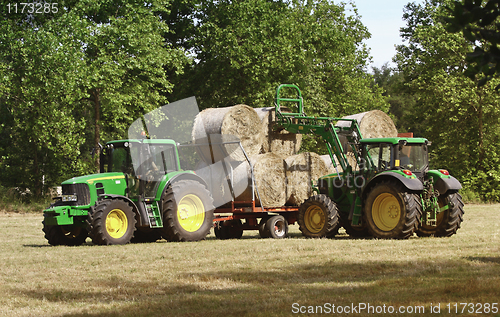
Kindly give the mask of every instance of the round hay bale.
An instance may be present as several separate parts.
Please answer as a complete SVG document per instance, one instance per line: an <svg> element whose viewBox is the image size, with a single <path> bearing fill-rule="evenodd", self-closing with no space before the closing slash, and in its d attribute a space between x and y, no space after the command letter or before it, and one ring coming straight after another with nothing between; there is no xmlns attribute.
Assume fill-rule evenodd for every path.
<svg viewBox="0 0 500 317"><path fill-rule="evenodd" d="M192 132L192 137L195 143L204 143L212 135L216 135L221 136L228 135L237 137L241 142L245 150L250 157L259 153L261 149L263 140L262 123L254 109L246 105L234 105L236 106L221 108L209 108L202 111L196 116ZM220 146L212 146L210 150L204 151L204 155L211 163L229 157L233 160L240 161L245 160L244 154L239 150L239 146L235 144Z"/></svg>
<svg viewBox="0 0 500 317"><path fill-rule="evenodd" d="M262 108L254 108L261 120L263 125L263 133L264 137L262 147L262 153L274 153L282 157L287 157L296 154L300 148L302 139L302 135L288 132L284 129L274 129L276 122L275 107L266 107Z"/></svg>
<svg viewBox="0 0 500 317"><path fill-rule="evenodd" d="M259 200L256 191L255 194L256 205L266 207L279 207L285 205L286 201L286 171L284 159L272 153L267 153L254 156L250 158L253 166L254 173L254 177L260 198ZM234 167L234 191L237 196L238 201L252 201L251 178L250 167L247 161L240 163Z"/></svg>
<svg viewBox="0 0 500 317"><path fill-rule="evenodd" d="M360 128L361 133L363 138L374 138L393 137L397 137L397 130L392 119L388 115L383 112L379 110L374 110L343 117L343 119L356 119ZM349 127L351 122L347 121L338 121L336 125L338 127Z"/></svg>
<svg viewBox="0 0 500 317"><path fill-rule="evenodd" d="M287 204L297 206L301 204L312 195L312 191L311 180L316 181L320 177L329 174L327 166L322 158L318 154L311 152L305 152L288 157L285 159L287 168Z"/></svg>

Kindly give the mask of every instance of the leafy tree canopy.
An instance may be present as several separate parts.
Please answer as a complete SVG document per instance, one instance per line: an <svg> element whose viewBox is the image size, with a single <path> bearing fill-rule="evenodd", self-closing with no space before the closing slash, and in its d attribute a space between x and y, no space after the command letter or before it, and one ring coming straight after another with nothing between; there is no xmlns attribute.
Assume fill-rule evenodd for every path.
<svg viewBox="0 0 500 317"><path fill-rule="evenodd" d="M451 32L458 32L462 31L464 38L468 40L474 47L474 51L466 55L466 60L469 66L464 72L469 78L474 79L479 76L478 86L481 86L494 77L498 77L500 73L500 24L499 20L500 12L500 0L490 0L486 1L478 0L463 0L461 1L455 1L448 6L448 10L453 14L445 19L448 23L447 30ZM496 86L497 91L500 86Z"/></svg>

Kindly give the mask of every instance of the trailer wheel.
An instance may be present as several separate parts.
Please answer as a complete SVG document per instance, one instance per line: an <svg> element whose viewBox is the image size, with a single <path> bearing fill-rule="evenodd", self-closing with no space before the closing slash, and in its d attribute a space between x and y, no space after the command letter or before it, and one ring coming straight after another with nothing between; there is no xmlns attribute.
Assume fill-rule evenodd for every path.
<svg viewBox="0 0 500 317"><path fill-rule="evenodd" d="M68 226L46 225L43 221L43 232L45 233L45 237L50 245L56 246L60 245L71 246L78 246L84 243L88 236L87 230L81 227L77 226Z"/></svg>
<svg viewBox="0 0 500 317"><path fill-rule="evenodd" d="M191 180L179 180L166 188L162 198L162 206L164 226L162 230L163 236L167 241L197 241L205 239L213 225L213 210L214 212L213 200L209 192L204 185L197 181Z"/></svg>
<svg viewBox="0 0 500 317"><path fill-rule="evenodd" d="M438 200L439 208L451 203L450 208L437 214L436 226L429 226L423 223L420 226L417 231L417 235L421 237L427 237L431 236L438 237L449 237L456 233L460 227L463 220L463 215L464 213L463 208L464 204L461 195L458 193L447 193L447 194L439 196Z"/></svg>
<svg viewBox="0 0 500 317"><path fill-rule="evenodd" d="M259 234L261 238L269 238L269 232L265 230L267 229L265 228L267 220L271 217L267 216L266 216L262 218L261 219L259 223Z"/></svg>
<svg viewBox="0 0 500 317"><path fill-rule="evenodd" d="M364 215L368 229L373 236L377 238L402 239L409 238L417 230L422 214L422 206L419 198L416 194L408 193L401 185L385 182L376 185L369 193L366 200L365 205Z"/></svg>
<svg viewBox="0 0 500 317"><path fill-rule="evenodd" d="M243 234L243 230L241 220L237 219L232 220L220 222L219 222L215 228L214 227L214 232L217 238L222 240L231 239L239 239L241 238Z"/></svg>
<svg viewBox="0 0 500 317"><path fill-rule="evenodd" d="M277 216L273 216L266 221L265 226L265 231L268 233L270 238L279 239L286 238L288 234L288 223L284 217L280 215L275 215Z"/></svg>
<svg viewBox="0 0 500 317"><path fill-rule="evenodd" d="M327 196L322 194L309 197L300 207L298 211L298 217L297 221L299 225L300 230L304 236L313 238L332 237L338 232L339 226L339 222L338 209L335 203Z"/></svg>
<svg viewBox="0 0 500 317"><path fill-rule="evenodd" d="M105 199L100 201L94 211L89 213L87 221L89 229L89 234L92 239L93 243L100 245L121 245L129 243L134 234L136 221L133 207L126 201L118 199Z"/></svg>

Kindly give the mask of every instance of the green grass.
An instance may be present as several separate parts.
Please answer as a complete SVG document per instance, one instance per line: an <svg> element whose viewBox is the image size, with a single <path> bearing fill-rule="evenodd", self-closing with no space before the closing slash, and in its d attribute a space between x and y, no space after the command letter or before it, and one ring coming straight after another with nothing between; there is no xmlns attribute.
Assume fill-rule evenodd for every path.
<svg viewBox="0 0 500 317"><path fill-rule="evenodd" d="M150 244L131 244L123 246L95 246L89 241L81 247L50 247L44 239L41 229L42 214L0 213L0 316L272 316L291 316L296 309L322 306L328 309L332 305L360 305L406 307L424 306L425 313L412 315L430 315L430 306L440 305L442 315L448 315L448 303L500 303L500 205L492 205L466 205L465 220L457 235L450 238L413 238L401 241L397 240L352 239L342 234L335 239L305 239L299 233L296 225L291 226L291 238L283 240L260 239L255 231L247 231L241 240L216 240L212 233L206 241L190 243L168 243L164 241ZM366 310L352 316L369 316ZM465 315L490 316L495 314L464 314Z"/></svg>

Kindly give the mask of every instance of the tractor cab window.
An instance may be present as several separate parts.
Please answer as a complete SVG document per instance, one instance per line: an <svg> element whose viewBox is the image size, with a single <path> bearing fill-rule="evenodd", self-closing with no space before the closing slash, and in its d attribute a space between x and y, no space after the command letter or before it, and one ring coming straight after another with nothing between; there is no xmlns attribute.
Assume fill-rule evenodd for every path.
<svg viewBox="0 0 500 317"><path fill-rule="evenodd" d="M399 166L402 168L411 170L413 172L424 172L428 166L427 155L427 146L424 144L414 144L408 143L405 145L399 145Z"/></svg>
<svg viewBox="0 0 500 317"><path fill-rule="evenodd" d="M159 145L145 145L147 148L147 154L145 162L145 166L148 171L151 171L165 175L164 174L177 170L177 164L175 158L174 145Z"/></svg>
<svg viewBox="0 0 500 317"><path fill-rule="evenodd" d="M392 156L392 146L389 144L382 143L380 144L368 144L366 147L366 152L368 155L368 164L371 165L370 168L375 170L380 171L386 170L391 168Z"/></svg>
<svg viewBox="0 0 500 317"><path fill-rule="evenodd" d="M128 174L133 174L133 170L132 161L130 153L130 149L127 143L117 143L108 145L104 150L104 155L105 159L101 160L101 163L104 163L103 171L112 172L120 172Z"/></svg>

